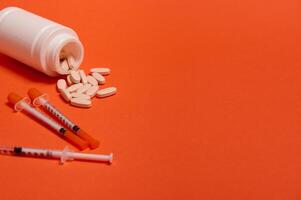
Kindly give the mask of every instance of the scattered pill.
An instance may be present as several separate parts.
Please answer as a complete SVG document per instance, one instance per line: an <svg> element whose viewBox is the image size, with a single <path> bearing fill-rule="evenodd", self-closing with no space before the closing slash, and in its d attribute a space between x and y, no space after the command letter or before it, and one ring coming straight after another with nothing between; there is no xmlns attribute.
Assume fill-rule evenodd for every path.
<svg viewBox="0 0 301 200"><path fill-rule="evenodd" d="M75 60L73 56L68 56L67 59L69 67L69 68L74 69L75 67Z"/></svg>
<svg viewBox="0 0 301 200"><path fill-rule="evenodd" d="M110 74L111 72L109 68L94 68L90 69L90 75L86 75L85 71L81 69L79 70L74 69L76 62L73 56L68 56L63 50L60 55L60 62L62 69L62 74L65 70L66 80L60 78L57 82L57 89L64 100L68 102L72 105L78 107L82 107L87 108L92 106L92 102L91 99L95 96L102 98L110 96L116 94L118 88L114 87L110 87L102 89L99 89L99 85L104 84L106 81L104 76Z"/></svg>
<svg viewBox="0 0 301 200"><path fill-rule="evenodd" d="M104 84L105 82L105 78L99 73L94 72L93 74L92 72L92 76L96 79L99 84Z"/></svg>
<svg viewBox="0 0 301 200"><path fill-rule="evenodd" d="M90 96L90 97L94 97L96 94L99 88L99 86L97 85L93 86L92 86L84 93L86 94Z"/></svg>
<svg viewBox="0 0 301 200"><path fill-rule="evenodd" d="M85 84L78 89L77 90L76 92L79 93L83 93L87 91L92 85L90 84Z"/></svg>
<svg viewBox="0 0 301 200"><path fill-rule="evenodd" d="M83 93L79 93L75 92L77 93L71 93L71 96L74 98L82 98L89 99L90 101L91 97L88 95Z"/></svg>
<svg viewBox="0 0 301 200"><path fill-rule="evenodd" d="M57 82L57 87L58 91L59 91L63 90L67 88L67 84L65 80L63 79L59 79Z"/></svg>
<svg viewBox="0 0 301 200"><path fill-rule="evenodd" d="M85 70L79 70L79 74L81 79L81 82L85 84L88 83L86 75L84 71Z"/></svg>
<svg viewBox="0 0 301 200"><path fill-rule="evenodd" d="M89 71L92 73L97 72L95 73L100 73L102 75L109 75L110 73L110 69L108 68L93 68Z"/></svg>
<svg viewBox="0 0 301 200"><path fill-rule="evenodd" d="M70 93L67 89L64 89L60 91L60 93L64 100L68 102L70 101L71 98L72 100L72 97Z"/></svg>
<svg viewBox="0 0 301 200"><path fill-rule="evenodd" d="M73 85L72 85L67 88L68 92L73 92L77 90L83 86L83 84L82 83L78 83Z"/></svg>
<svg viewBox="0 0 301 200"><path fill-rule="evenodd" d="M86 77L88 82L89 83L94 86L97 85L98 85L98 81L92 76L89 75Z"/></svg>
<svg viewBox="0 0 301 200"><path fill-rule="evenodd" d="M74 70L72 70L70 74L72 76L70 77L72 82L75 83L79 83L81 79L81 78L78 72Z"/></svg>
<svg viewBox="0 0 301 200"><path fill-rule="evenodd" d="M110 96L116 94L117 90L117 88L115 87L110 87L102 89L101 89L97 91L96 96L101 98Z"/></svg>
<svg viewBox="0 0 301 200"><path fill-rule="evenodd" d="M71 105L79 107L87 107L85 108L91 107L92 103L91 100L86 99L84 98L79 97L75 98L72 98L71 101Z"/></svg>

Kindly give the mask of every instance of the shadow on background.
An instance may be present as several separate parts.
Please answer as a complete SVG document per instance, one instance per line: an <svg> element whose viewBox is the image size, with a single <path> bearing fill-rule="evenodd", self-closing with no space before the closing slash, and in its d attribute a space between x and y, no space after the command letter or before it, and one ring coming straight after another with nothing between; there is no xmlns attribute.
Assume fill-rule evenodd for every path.
<svg viewBox="0 0 301 200"><path fill-rule="evenodd" d="M17 75L33 81L34 82L54 83L55 83L57 79L54 77L47 76L47 75L32 68L16 60L5 55L0 53L0 67L2 67L6 69L11 71L13 73L17 74Z"/></svg>

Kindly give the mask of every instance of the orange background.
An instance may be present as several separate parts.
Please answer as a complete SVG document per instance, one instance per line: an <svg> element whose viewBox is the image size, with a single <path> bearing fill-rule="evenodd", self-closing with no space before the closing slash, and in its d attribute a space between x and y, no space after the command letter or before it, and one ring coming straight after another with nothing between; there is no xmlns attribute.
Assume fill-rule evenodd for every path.
<svg viewBox="0 0 301 200"><path fill-rule="evenodd" d="M297 0L278 1L260 0L248 0L244 1L230 0L221 1L217 0L204 1L196 0L142 0L78 1L0 0L0 8L13 5L18 6L73 28L77 31L85 47L84 69L99 66L110 66L112 71L105 86L118 86L119 94L105 99L94 99L92 109L80 109L69 106L60 99L55 89L56 78L50 78L5 56L0 56L1 103L0 114L1 145L18 145L43 148L62 149L67 143L47 129L21 113L14 113L6 103L6 95L12 90L24 95L29 87L36 87L48 93L53 103L91 134L101 140L101 148L86 152L104 153L114 152L115 158L112 165L73 161L60 167L55 160L49 160L0 156L0 200L67 199L191 199L300 199L301 175L301 65L301 3Z"/></svg>

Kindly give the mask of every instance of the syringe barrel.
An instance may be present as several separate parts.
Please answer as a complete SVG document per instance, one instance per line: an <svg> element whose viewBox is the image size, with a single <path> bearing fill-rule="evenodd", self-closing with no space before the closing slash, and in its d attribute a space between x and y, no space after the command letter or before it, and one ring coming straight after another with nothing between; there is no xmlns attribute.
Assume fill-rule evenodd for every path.
<svg viewBox="0 0 301 200"><path fill-rule="evenodd" d="M79 160L96 161L103 162L107 162L112 163L113 158L113 154L106 154L108 155L102 154L95 154L81 153L70 151L67 146L63 151L59 150L41 149L27 147L23 147L19 146L11 147L0 146L0 153L11 153L15 155L39 157L51 158L55 158L60 159L62 163L63 163L68 160L74 160L72 159Z"/></svg>
<svg viewBox="0 0 301 200"><path fill-rule="evenodd" d="M51 119L46 116L42 113L33 108L28 104L25 102L20 102L20 106L22 106L24 110L32 115L43 122L48 125L52 128L58 132L60 132L60 131L63 127Z"/></svg>
<svg viewBox="0 0 301 200"><path fill-rule="evenodd" d="M24 147L19 147L22 149L22 153L26 154L24 155L31 156L29 155L33 156L48 157L52 157L51 152L49 150L43 149L30 148Z"/></svg>
<svg viewBox="0 0 301 200"><path fill-rule="evenodd" d="M51 115L55 117L69 128L73 131L75 132L79 130L79 127L68 118L54 106L49 102L46 100L45 100L44 99L43 104L41 104L50 114L51 112ZM45 101L46 101L45 104L44 101Z"/></svg>

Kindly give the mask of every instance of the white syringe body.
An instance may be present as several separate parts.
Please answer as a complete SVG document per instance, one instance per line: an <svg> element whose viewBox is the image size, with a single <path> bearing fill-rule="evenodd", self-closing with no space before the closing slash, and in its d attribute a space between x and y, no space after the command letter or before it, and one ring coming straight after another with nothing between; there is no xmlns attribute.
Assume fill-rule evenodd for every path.
<svg viewBox="0 0 301 200"><path fill-rule="evenodd" d="M105 162L112 163L113 158L113 154L94 154L84 153L74 152L68 149L67 147L63 150L58 150L42 149L26 147L0 147L0 152L10 151L13 155L30 156L36 157L55 158L60 159L61 163L64 163L65 161L72 160L84 160L88 161Z"/></svg>
<svg viewBox="0 0 301 200"><path fill-rule="evenodd" d="M68 118L54 106L50 103L46 97L48 95L44 95L37 98L33 101L33 105L38 106L40 105L53 115L56 118L68 127L75 132L76 132L79 130L79 126L78 126Z"/></svg>

